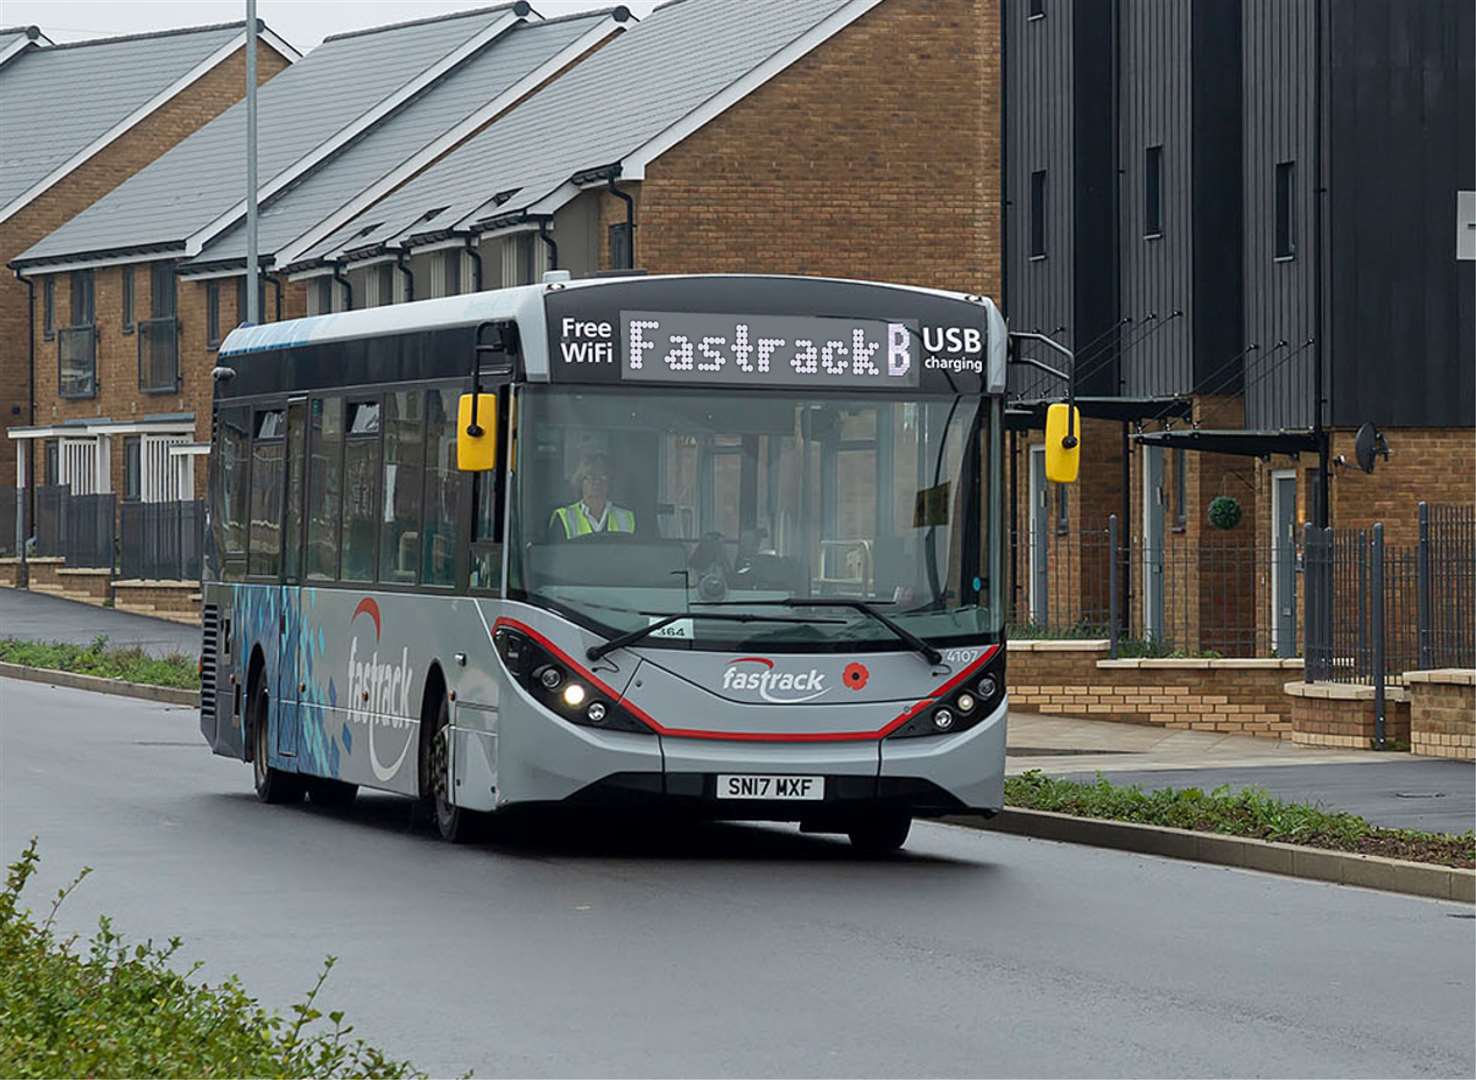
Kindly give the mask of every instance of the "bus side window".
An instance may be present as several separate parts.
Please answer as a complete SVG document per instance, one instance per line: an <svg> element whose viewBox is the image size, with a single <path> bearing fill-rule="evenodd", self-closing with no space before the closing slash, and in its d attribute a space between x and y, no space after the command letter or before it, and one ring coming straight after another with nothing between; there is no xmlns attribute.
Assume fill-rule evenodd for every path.
<svg viewBox="0 0 1476 1080"><path fill-rule="evenodd" d="M341 397L313 398L310 409L310 446L308 500L309 507L307 577L313 580L334 580L338 577L339 521L342 497L343 401Z"/></svg>
<svg viewBox="0 0 1476 1080"><path fill-rule="evenodd" d="M304 495L306 420L306 400L289 401L287 413L287 467L285 509L283 523L285 577L288 582L300 581L303 560L301 527Z"/></svg>
<svg viewBox="0 0 1476 1080"><path fill-rule="evenodd" d="M380 466L381 402L376 401L352 401L348 407L344 449L340 579L345 581L368 582L375 579L376 555L379 525L377 516Z"/></svg>
<svg viewBox="0 0 1476 1080"><path fill-rule="evenodd" d="M457 547L457 527L462 479L456 460L456 429L459 395L457 389L434 389L427 391L426 441L421 583L428 586L449 587L455 584Z"/></svg>
<svg viewBox="0 0 1476 1080"><path fill-rule="evenodd" d="M238 580L244 571L243 558L246 554L248 477L249 473L249 410L243 406L220 410L220 449L221 493L219 524L219 538L223 577L228 580Z"/></svg>
<svg viewBox="0 0 1476 1080"><path fill-rule="evenodd" d="M285 416L281 408L256 412L249 500L248 575L277 578L279 572L282 534L281 513L285 441Z"/></svg>
<svg viewBox="0 0 1476 1080"><path fill-rule="evenodd" d="M424 394L421 390L390 392L385 397L383 482L382 489L385 509L381 531L379 580L386 583L415 584L418 570L421 538L420 523L423 491Z"/></svg>

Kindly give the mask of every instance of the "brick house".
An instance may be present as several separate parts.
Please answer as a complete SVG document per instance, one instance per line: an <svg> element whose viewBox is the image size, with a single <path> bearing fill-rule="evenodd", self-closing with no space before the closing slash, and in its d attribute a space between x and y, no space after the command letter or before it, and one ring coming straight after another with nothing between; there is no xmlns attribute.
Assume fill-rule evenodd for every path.
<svg viewBox="0 0 1476 1080"><path fill-rule="evenodd" d="M244 23L236 23L55 45L35 27L0 30L0 103L6 150L0 172L0 260L8 263L244 96ZM75 321L71 295L7 274L0 281L0 429L34 425L48 415L58 348L56 329L89 323L96 303L116 302L113 283L78 291ZM259 37L258 73L264 81L296 60L298 53L264 26ZM0 472L7 486L16 474L16 440L0 438ZM27 349L33 307L39 321L50 311L51 321L36 339L34 355ZM114 323L104 340L133 329ZM7 526L0 550L8 550L15 536ZM39 394L32 394L33 369L37 373Z"/></svg>
<svg viewBox="0 0 1476 1080"><path fill-rule="evenodd" d="M1300 537L1306 523L1360 530L1382 520L1391 544L1412 540L1418 502L1471 504L1476 483L1476 384L1472 264L1476 217L1471 6L1454 0L1409 5L1390 0L1076 0L1007 0L1006 309L1014 328L1047 332L1077 350L1086 433L1081 483L1058 491L1042 480L1038 400L1061 389L1031 375L1015 384L1015 618L1051 626L1104 625L1113 581L1129 630L1179 648L1295 656L1302 646ZM1377 426L1394 452L1369 475L1355 466L1354 433L1365 421ZM1240 503L1241 522L1229 530L1211 527L1207 510L1218 495ZM1109 572L1105 529L1112 513L1132 553Z"/></svg>
<svg viewBox="0 0 1476 1080"><path fill-rule="evenodd" d="M227 110L68 222L19 253L10 264L39 295L34 334L38 354L50 352L58 362L38 369L35 424L19 434L38 445L36 482L70 484L73 494L116 493L125 501L169 502L203 495L205 472L192 467L209 436L211 370L218 341L245 316L244 197L239 185L246 109L243 103ZM305 314L305 289L273 273L273 253L307 227L394 187L621 28L624 8L544 22L522 2L334 36L261 89L257 98L262 316L267 321ZM80 311L95 327L93 348L75 354L68 345Z"/></svg>

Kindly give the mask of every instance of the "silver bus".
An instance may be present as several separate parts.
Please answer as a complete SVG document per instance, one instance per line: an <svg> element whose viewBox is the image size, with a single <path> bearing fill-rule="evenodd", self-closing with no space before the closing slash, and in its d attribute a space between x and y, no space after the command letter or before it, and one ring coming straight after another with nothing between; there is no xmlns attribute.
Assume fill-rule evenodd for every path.
<svg viewBox="0 0 1476 1080"><path fill-rule="evenodd" d="M447 840L466 840L494 813L523 803L659 809L723 819L789 821L877 853L902 846L914 817L996 813L1002 805L1006 726L1003 630L1002 435L1007 333L997 307L985 297L869 282L770 276L634 276L571 281L556 273L539 284L236 329L222 344L215 373L202 650L201 732L215 753L251 763L260 800L348 805L361 787L423 799Z"/></svg>

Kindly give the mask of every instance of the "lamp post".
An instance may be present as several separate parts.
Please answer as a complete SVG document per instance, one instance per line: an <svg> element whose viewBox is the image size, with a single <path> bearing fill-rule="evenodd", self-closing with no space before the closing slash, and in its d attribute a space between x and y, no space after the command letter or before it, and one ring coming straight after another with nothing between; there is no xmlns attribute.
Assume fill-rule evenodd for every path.
<svg viewBox="0 0 1476 1080"><path fill-rule="evenodd" d="M246 304L245 321L254 326L260 321L259 300L258 214L257 199L257 33L256 0L246 0L245 70L246 74L246 230Z"/></svg>

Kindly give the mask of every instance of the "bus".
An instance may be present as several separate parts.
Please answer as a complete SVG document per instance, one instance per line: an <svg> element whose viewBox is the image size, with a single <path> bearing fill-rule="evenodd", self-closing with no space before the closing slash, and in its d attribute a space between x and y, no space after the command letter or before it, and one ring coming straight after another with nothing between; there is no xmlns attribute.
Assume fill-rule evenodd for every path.
<svg viewBox="0 0 1476 1080"><path fill-rule="evenodd" d="M446 840L465 841L505 808L543 804L669 811L718 819L797 822L804 831L844 833L861 852L901 848L915 818L995 813L1002 807L1006 732L1002 486L1006 328L986 297L865 281L750 275L634 276L571 280L556 271L537 284L238 328L220 346L214 378L201 668L201 731L215 753L251 763L260 800L347 806L361 787L422 799Z"/></svg>

